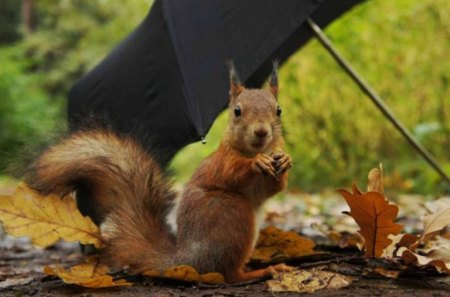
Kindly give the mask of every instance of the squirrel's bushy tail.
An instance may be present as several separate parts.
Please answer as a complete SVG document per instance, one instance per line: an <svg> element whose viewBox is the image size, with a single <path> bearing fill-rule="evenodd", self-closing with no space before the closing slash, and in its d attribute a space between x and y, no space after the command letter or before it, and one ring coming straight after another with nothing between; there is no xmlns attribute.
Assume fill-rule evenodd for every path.
<svg viewBox="0 0 450 297"><path fill-rule="evenodd" d="M158 165L148 153L130 137L119 136L113 132L101 130L75 132L59 143L51 147L38 158L32 167L31 174L28 178L28 183L35 189L44 194L54 193L62 196L78 189L83 189L96 207L103 219L102 234L108 241L105 248L106 255L105 259L113 266L128 266L132 271L139 272L152 269L163 269L168 267L174 254L175 244L166 222L166 217L174 196Z"/></svg>

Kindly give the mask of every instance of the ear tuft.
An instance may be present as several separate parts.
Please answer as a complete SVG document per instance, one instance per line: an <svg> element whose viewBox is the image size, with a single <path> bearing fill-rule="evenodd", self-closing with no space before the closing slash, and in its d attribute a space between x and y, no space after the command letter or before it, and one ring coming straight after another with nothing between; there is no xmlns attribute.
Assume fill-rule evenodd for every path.
<svg viewBox="0 0 450 297"><path fill-rule="evenodd" d="M273 60L273 67L269 83L269 89L272 94L277 98L278 94L278 69L279 61L277 60Z"/></svg>
<svg viewBox="0 0 450 297"><path fill-rule="evenodd" d="M233 60L229 60L225 63L227 64L229 70L230 88L229 95L230 93L230 99L233 99L237 97L244 89L243 85L241 83L237 72L235 68Z"/></svg>

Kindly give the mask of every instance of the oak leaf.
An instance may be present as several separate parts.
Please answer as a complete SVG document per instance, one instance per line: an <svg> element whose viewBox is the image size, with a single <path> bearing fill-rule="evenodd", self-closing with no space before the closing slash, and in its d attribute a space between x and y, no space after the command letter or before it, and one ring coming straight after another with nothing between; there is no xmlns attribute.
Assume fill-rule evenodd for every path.
<svg viewBox="0 0 450 297"><path fill-rule="evenodd" d="M220 284L225 283L225 279L221 274L213 272L209 273L201 274L194 268L188 265L181 265L172 267L164 271L152 270L147 271L142 274L151 277L155 277L173 279L188 282L198 283L215 284Z"/></svg>
<svg viewBox="0 0 450 297"><path fill-rule="evenodd" d="M14 236L27 236L31 237L33 244L43 247L50 246L60 239L67 241L78 241L84 244L93 244L97 247L101 247L101 241L100 230L92 221L89 217L84 217L79 211L73 198L69 196L61 198L54 195L44 196L40 195L23 184L20 184L12 195L0 195L0 218L7 233Z"/></svg>
<svg viewBox="0 0 450 297"><path fill-rule="evenodd" d="M288 259L311 255L316 253L314 250L315 243L307 238L302 237L296 233L291 231L289 232L283 231L275 227L271 226L260 231L259 237L255 248L250 258L253 261L266 262L264 263L271 262L284 261Z"/></svg>
<svg viewBox="0 0 450 297"><path fill-rule="evenodd" d="M353 183L353 194L341 188L337 191L343 196L350 208L350 212L344 212L353 218L359 226L361 235L365 238L364 250L367 257L381 257L385 248L390 245L392 241L387 237L391 234L395 235L400 233L404 227L393 222L398 213L398 206L390 204L382 194L378 192L372 192L362 193Z"/></svg>
<svg viewBox="0 0 450 297"><path fill-rule="evenodd" d="M60 266L50 267L48 266L44 267L44 273L48 275L52 275L57 276L62 279L65 283L70 284L74 284L85 287L94 288L114 287L119 286L129 286L133 284L123 279L117 280L113 280L113 276L106 274L109 272L109 268L103 264L85 263L78 265L74 266L67 270Z"/></svg>

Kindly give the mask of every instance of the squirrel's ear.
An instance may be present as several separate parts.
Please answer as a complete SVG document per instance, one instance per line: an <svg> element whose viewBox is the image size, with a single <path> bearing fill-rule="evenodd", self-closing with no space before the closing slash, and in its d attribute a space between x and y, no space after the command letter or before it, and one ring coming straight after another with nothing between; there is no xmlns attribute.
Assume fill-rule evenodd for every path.
<svg viewBox="0 0 450 297"><path fill-rule="evenodd" d="M230 98L232 99L236 98L244 89L244 88L239 79L239 77L234 65L234 61L230 60L226 62L229 70L230 86L230 92L229 90Z"/></svg>
<svg viewBox="0 0 450 297"><path fill-rule="evenodd" d="M270 79L269 84L269 89L272 94L277 98L278 92L278 73L277 73L279 61L275 60L273 62L273 68Z"/></svg>

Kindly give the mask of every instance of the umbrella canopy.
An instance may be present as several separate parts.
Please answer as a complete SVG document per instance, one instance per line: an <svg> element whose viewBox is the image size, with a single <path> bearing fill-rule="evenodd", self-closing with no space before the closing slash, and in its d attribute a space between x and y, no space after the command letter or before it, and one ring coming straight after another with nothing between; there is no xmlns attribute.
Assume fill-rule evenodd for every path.
<svg viewBox="0 0 450 297"><path fill-rule="evenodd" d="M282 63L313 35L305 23L307 18L312 17L322 28L362 0L285 0L281 2L266 0L255 1L205 0L190 1L156 0L145 20L98 65L74 85L69 95L69 116L72 130L83 125L84 120L92 116L104 118L117 130L135 135L147 149L156 150L161 164L166 164L181 147L201 139L208 131L218 114L226 107L228 100L228 76L224 61L233 59L241 78L248 87L260 87L271 71L271 60L276 59Z"/></svg>

